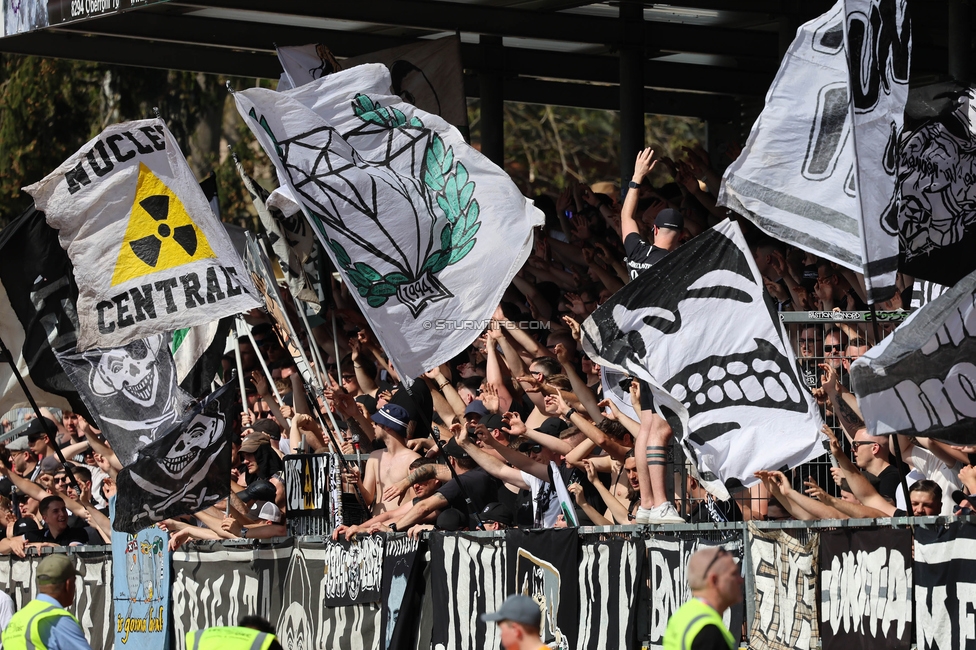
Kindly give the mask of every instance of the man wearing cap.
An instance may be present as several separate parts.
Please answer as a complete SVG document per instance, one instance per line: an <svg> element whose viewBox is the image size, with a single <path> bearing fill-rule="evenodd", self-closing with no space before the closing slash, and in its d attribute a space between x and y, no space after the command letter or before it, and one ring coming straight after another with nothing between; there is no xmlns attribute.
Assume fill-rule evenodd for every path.
<svg viewBox="0 0 976 650"><path fill-rule="evenodd" d="M354 477L366 502L372 504L371 511L373 516L397 508L399 504L397 499L384 499L384 490L408 476L411 463L419 457L418 453L406 447L405 440L410 419L407 410L398 404L388 403L370 417L374 424L374 441L386 447L372 452L367 461L363 478L348 476L348 480ZM414 496L411 491L409 498Z"/></svg>
<svg viewBox="0 0 976 650"><path fill-rule="evenodd" d="M501 644L504 650L546 650L547 646L543 644L540 635L542 619L542 611L539 605L530 597L523 595L513 595L508 597L497 611L480 615L483 622L497 622L501 637Z"/></svg>
<svg viewBox="0 0 976 650"><path fill-rule="evenodd" d="M663 646L664 650L733 650L738 647L737 640L725 626L722 619L724 611L743 599L743 580L740 569L733 556L722 547L710 547L699 551L690 557L688 568L688 582L693 597L674 613L668 623L665 633Z"/></svg>
<svg viewBox="0 0 976 650"><path fill-rule="evenodd" d="M31 420L28 426L27 433L28 442L31 450L37 458L42 459L46 457L56 457L56 452L54 446L54 441L58 430L57 425L53 420L43 417Z"/></svg>
<svg viewBox="0 0 976 650"><path fill-rule="evenodd" d="M657 213L653 230L654 244L650 245L641 237L638 224L635 218L639 199L639 187L657 162L652 160L653 150L646 149L637 155L634 175L628 186L628 190L621 212L621 230L626 256L625 260L629 271L631 281L635 280L641 273L652 266L678 247L684 226L684 219L680 212L671 208L666 208Z"/></svg>
<svg viewBox="0 0 976 650"><path fill-rule="evenodd" d="M499 502L493 502L485 506L482 510L479 516L484 525L486 530L492 531L503 530L514 525L514 516L511 509L506 505Z"/></svg>
<svg viewBox="0 0 976 650"><path fill-rule="evenodd" d="M37 456L31 450L27 436L23 435L6 444L6 448L10 453L10 457L14 472L21 476L30 480L35 480L40 473L40 469Z"/></svg>
<svg viewBox="0 0 976 650"><path fill-rule="evenodd" d="M2 645L5 650L75 650L91 648L84 635L78 620L65 608L73 604L75 593L75 571L72 561L64 554L51 554L39 562L36 571L37 597L15 614L2 634Z"/></svg>

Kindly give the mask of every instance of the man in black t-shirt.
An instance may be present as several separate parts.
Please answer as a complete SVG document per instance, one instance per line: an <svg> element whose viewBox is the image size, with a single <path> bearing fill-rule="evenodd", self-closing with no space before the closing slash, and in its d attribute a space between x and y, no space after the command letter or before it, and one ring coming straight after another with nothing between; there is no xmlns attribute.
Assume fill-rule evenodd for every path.
<svg viewBox="0 0 976 650"><path fill-rule="evenodd" d="M39 510L46 524L46 529L25 534L27 542L47 543L65 546L76 544L89 544L89 534L83 529L68 527L68 514L64 500L56 496L51 496L46 498L41 502Z"/></svg>
<svg viewBox="0 0 976 650"><path fill-rule="evenodd" d="M679 246L685 220L679 211L666 207L657 214L653 231L654 242L651 246L640 235L636 214L638 207L640 185L656 164L653 158L653 151L648 148L638 154L633 177L629 184L621 214L621 234L625 248L626 260L631 282L642 272L657 262Z"/></svg>
<svg viewBox="0 0 976 650"><path fill-rule="evenodd" d="M871 474L879 478L877 490L884 498L894 501L896 492L901 482L901 475L898 471L889 461L888 436L872 436L868 434L866 428L861 428L856 433L851 445L854 451L855 463L862 472Z"/></svg>

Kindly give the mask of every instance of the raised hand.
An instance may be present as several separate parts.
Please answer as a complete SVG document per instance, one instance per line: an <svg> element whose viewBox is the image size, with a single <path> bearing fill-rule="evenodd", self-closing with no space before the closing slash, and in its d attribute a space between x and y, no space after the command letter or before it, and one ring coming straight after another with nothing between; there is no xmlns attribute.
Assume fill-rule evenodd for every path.
<svg viewBox="0 0 976 650"><path fill-rule="evenodd" d="M489 383L486 383L481 393L480 398L487 411L490 413L497 413L499 408L499 399L497 390L495 386Z"/></svg>
<svg viewBox="0 0 976 650"><path fill-rule="evenodd" d="M501 430L510 436L515 437L524 435L528 429L517 412L506 412L503 416L503 421L507 423L508 427Z"/></svg>
<svg viewBox="0 0 976 650"><path fill-rule="evenodd" d="M581 341L581 327L578 321L573 318L569 316L563 316L562 319L565 324L569 327L574 340Z"/></svg>
<svg viewBox="0 0 976 650"><path fill-rule="evenodd" d="M633 180L639 183L653 170L657 162L654 158L654 152L651 148L646 148L638 154L635 163Z"/></svg>

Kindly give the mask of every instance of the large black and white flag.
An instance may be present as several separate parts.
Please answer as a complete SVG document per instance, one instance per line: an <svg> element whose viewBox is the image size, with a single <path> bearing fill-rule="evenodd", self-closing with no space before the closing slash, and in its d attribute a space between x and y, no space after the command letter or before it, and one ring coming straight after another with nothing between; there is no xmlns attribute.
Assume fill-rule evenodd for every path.
<svg viewBox="0 0 976 650"><path fill-rule="evenodd" d="M279 183L276 193L299 205L402 377L416 377L456 355L473 341L478 329L461 329L457 323L489 319L510 281L529 255L535 226L543 224L543 213L524 198L506 173L464 142L459 132L447 122L389 94L390 72L384 65L368 64L345 70L282 93L260 88L234 93L238 110L276 167Z"/></svg>
<svg viewBox="0 0 976 650"><path fill-rule="evenodd" d="M337 61L323 44L294 47L278 47L277 53L284 72L277 89L282 91L305 84L342 69L348 69L364 63L379 63L389 68L392 83L386 94L396 95L425 112L438 115L461 130L467 129L467 105L464 90L463 68L460 39L452 35L441 38L421 41Z"/></svg>
<svg viewBox="0 0 976 650"><path fill-rule="evenodd" d="M614 295L583 323L583 347L587 355L603 366L612 367L649 383L657 409L668 421L707 489L720 499L728 499L730 490L757 482L753 472L772 467L793 467L825 453L820 441L820 417L811 395L801 383L798 367L781 323L765 302L761 277L737 224L727 220L680 247ZM791 431L790 437L776 434L781 431Z"/></svg>
<svg viewBox="0 0 976 650"><path fill-rule="evenodd" d="M854 647L864 650L906 650L911 646L913 604L912 593L912 531L905 529L880 528L823 532L820 536L820 630L823 650L847 649Z"/></svg>
<svg viewBox="0 0 976 650"><path fill-rule="evenodd" d="M120 532L133 533L168 518L196 513L228 497L230 490L231 447L230 434L233 428L232 421L236 414L232 409L235 399L234 382L228 382L196 405L165 432L161 432L153 442L139 449L135 460L124 467L118 476L118 497L113 528Z"/></svg>
<svg viewBox="0 0 976 650"><path fill-rule="evenodd" d="M751 555L755 596L755 613L750 633L750 648L757 650L809 650L815 646L818 637L817 614L817 586L819 551L819 536L810 532L807 543L802 543L789 531L760 529L750 524L749 551Z"/></svg>
<svg viewBox="0 0 976 650"><path fill-rule="evenodd" d="M973 609L976 597L976 526L966 523L954 522L942 527L916 527L914 537L914 592L916 620L916 645L919 650L931 650L970 649L976 647L976 630L973 625Z"/></svg>
<svg viewBox="0 0 976 650"><path fill-rule="evenodd" d="M626 650L635 646L639 595L639 586L642 569L642 549L637 541L627 539L611 538L604 541L581 544L580 552L578 595L579 599L579 623L576 648L580 650Z"/></svg>
<svg viewBox="0 0 976 650"><path fill-rule="evenodd" d="M899 147L897 192L886 219L886 226L899 234L902 256L901 270L915 277L950 286L976 268L976 259L972 254L976 239L976 195L973 182L976 177L976 88L940 85L914 90L906 112L905 129Z"/></svg>
<svg viewBox="0 0 976 650"><path fill-rule="evenodd" d="M571 528L538 530L511 529L506 532L508 575L508 593L527 595L538 603L542 610L542 626L540 636L550 647L565 650L576 647L579 615L578 591L579 581L578 577L579 565L578 554L579 540L577 531Z"/></svg>
<svg viewBox="0 0 976 650"><path fill-rule="evenodd" d="M4 229L0 235L0 335L29 390L39 405L85 411L74 386L57 361L54 349L74 349L78 324L75 309L77 294L68 257L59 244L56 231L48 225L43 214L32 206ZM0 362L0 413L5 413L17 403L27 400L8 364Z"/></svg>
<svg viewBox="0 0 976 650"><path fill-rule="evenodd" d="M506 545L503 539L469 537L462 534L452 535L433 533L428 540L431 556L430 586L433 611L432 650L465 650L471 648L495 648L500 646L500 634L497 625L482 622L480 614L497 610L507 596L506 587Z"/></svg>
<svg viewBox="0 0 976 650"><path fill-rule="evenodd" d="M426 547L420 548L420 540L408 538L404 533L387 536L384 552L382 580L381 629L380 650L396 650L400 648L413 647L421 612L421 602L424 595L423 569L426 564L423 559Z"/></svg>
<svg viewBox="0 0 976 650"><path fill-rule="evenodd" d="M883 222L895 191L896 153L907 98L911 50L911 28L907 0L839 0L827 13L801 26L766 97L766 106L753 128L742 155L725 171L718 203L741 213L770 235L859 272L864 272L870 302L885 300L894 295L898 253L897 233Z"/></svg>
<svg viewBox="0 0 976 650"><path fill-rule="evenodd" d="M200 325L259 306L250 282L224 228L217 219L173 137L161 119L151 119L110 126L41 181L25 188L54 228L73 265L78 290L77 311L79 322L77 349L82 352L93 347L119 347L136 340L190 326Z"/></svg>
<svg viewBox="0 0 976 650"><path fill-rule="evenodd" d="M945 293L915 312L891 334L851 365L852 382L868 431L875 435L901 434L910 436L931 437L957 444L973 444L976 440L976 364L976 272L973 272Z"/></svg>
<svg viewBox="0 0 976 650"><path fill-rule="evenodd" d="M360 536L350 542L344 539L326 542L324 552L324 595L323 604L328 607L338 607L364 603L375 603L381 601L381 579L383 563L383 553L385 537L381 535Z"/></svg>
<svg viewBox="0 0 976 650"><path fill-rule="evenodd" d="M70 352L57 352L57 359L75 386L81 399L85 404L122 464L127 465L135 461L140 449L153 442L181 420L192 399L178 384L176 368L167 335L158 334L115 348L94 348L82 353Z"/></svg>

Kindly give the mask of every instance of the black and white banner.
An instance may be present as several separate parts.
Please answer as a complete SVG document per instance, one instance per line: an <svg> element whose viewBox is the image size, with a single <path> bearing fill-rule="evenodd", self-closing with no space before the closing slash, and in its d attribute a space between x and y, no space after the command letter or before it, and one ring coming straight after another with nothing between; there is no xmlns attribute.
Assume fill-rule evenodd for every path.
<svg viewBox="0 0 976 650"><path fill-rule="evenodd" d="M324 594L323 604L328 607L340 607L357 604L381 602L383 555L385 537L380 535L359 536L353 540L326 541L324 548L324 572L323 576Z"/></svg>
<svg viewBox="0 0 976 650"><path fill-rule="evenodd" d="M85 636L93 650L109 650L113 648L116 628L113 614L112 583L113 564L111 551L90 553L72 553L68 557L72 559L77 573L74 604L67 609L75 614L80 623ZM23 559L7 554L0 562L0 589L12 598L15 611L20 610L37 595L36 574L37 565L44 556L33 555Z"/></svg>
<svg viewBox="0 0 976 650"><path fill-rule="evenodd" d="M578 550L580 541L576 530L568 528L539 530L509 529L506 533L508 576L507 583L509 595L516 593L529 596L539 604L543 611L541 634L542 641L552 647L564 650L575 647L579 616L578 602L579 570Z"/></svg>
<svg viewBox="0 0 976 650"><path fill-rule="evenodd" d="M172 596L172 620L177 650L185 650L186 632L218 626L235 626L242 616L257 615L274 622L278 617L284 602L290 602L288 593L283 594L280 587L288 570L293 548L289 545L281 548L233 549L223 548L217 551L177 550L172 555L173 578L171 590Z"/></svg>
<svg viewBox="0 0 976 650"><path fill-rule="evenodd" d="M820 534L820 633L824 650L859 648L863 650L884 649L893 650L910 648L914 605L912 595L912 531L907 529L877 528L824 532Z"/></svg>
<svg viewBox="0 0 976 650"><path fill-rule="evenodd" d="M965 445L976 443L976 364L976 272L973 272L945 293L915 312L892 333L851 365L852 384L869 432L875 435L901 434L911 436L932 437L952 443Z"/></svg>
<svg viewBox="0 0 976 650"><path fill-rule="evenodd" d="M871 302L885 300L894 294L899 245L895 231L883 223L895 191L896 153L907 98L911 50L911 31L907 0L839 0L827 13L801 26L767 95L765 108L754 125L742 155L725 171L718 202L745 216L770 235L864 274Z"/></svg>
<svg viewBox="0 0 976 650"><path fill-rule="evenodd" d="M332 528L329 517L328 479L331 454L294 454L283 458L283 471L286 499L286 517L289 534L294 536L309 535L330 535Z"/></svg>
<svg viewBox="0 0 976 650"><path fill-rule="evenodd" d="M579 622L576 650L628 650L636 645L636 624L638 615L639 585L642 568L642 556L640 544L636 541L612 538L605 541L581 544L580 551L578 596L579 600Z"/></svg>
<svg viewBox="0 0 976 650"><path fill-rule="evenodd" d="M952 649L969 650L976 647L976 629L973 612L976 607L976 525L955 522L943 527L915 527L914 571L916 626L916 645L919 650L948 650Z"/></svg>
<svg viewBox="0 0 976 650"><path fill-rule="evenodd" d="M118 497L113 525L114 530L133 534L164 519L196 513L228 497L231 462L230 433L233 429L235 382L229 382L198 403L155 441L139 449L136 460L125 466L118 476Z"/></svg>
<svg viewBox="0 0 976 650"><path fill-rule="evenodd" d="M783 326L764 300L762 279L737 223L727 220L686 243L642 274L640 282L630 282L582 323L584 352L602 366L612 367L650 383L656 408L668 421L708 491L723 501L730 498L730 490L758 482L753 472L770 467L794 467L822 455L819 412L809 391L804 387ZM777 436L771 445L773 431L791 431L790 437Z"/></svg>
<svg viewBox="0 0 976 650"><path fill-rule="evenodd" d="M381 642L379 650L394 650L411 647L416 634L421 612L421 602L424 594L423 568L425 564L419 540L408 538L403 532L387 536L384 553L382 580L382 589Z"/></svg>
<svg viewBox="0 0 976 650"><path fill-rule="evenodd" d="M325 573L331 555L323 544L295 544L282 592L282 606L276 628L278 638L284 650L307 650L311 648L354 648L358 650L371 650L379 647L381 628L381 607L373 603L334 607L324 606L328 592L335 589L334 578Z"/></svg>
<svg viewBox="0 0 976 650"><path fill-rule="evenodd" d="M646 637L650 640L650 647L658 650L662 647L668 621L677 609L691 598L687 575L688 561L695 552L704 547L718 545L741 559L743 551L742 539L739 533L734 533L726 542L714 543L697 537L655 536L645 540L647 559L647 575L650 590L649 595ZM744 608L741 602L723 612L723 620L727 628L738 638L737 630L741 630L744 616Z"/></svg>
<svg viewBox="0 0 976 650"><path fill-rule="evenodd" d="M811 650L818 636L817 617L817 589L819 546L819 535L810 532L808 543L801 543L791 534L782 530L761 530L751 524L749 545L754 580L755 600L755 613L749 639L750 647L756 650Z"/></svg>
<svg viewBox="0 0 976 650"><path fill-rule="evenodd" d="M972 254L976 239L976 203L972 188L976 168L976 88L940 84L913 90L906 114L906 127L899 146L897 195L887 216L886 226L899 233L902 256L901 271L915 277L950 286L976 268L976 259Z"/></svg>
<svg viewBox="0 0 976 650"><path fill-rule="evenodd" d="M431 556L431 606L434 613L431 633L433 650L467 650L473 648L498 648L501 640L498 626L480 621L480 614L497 610L506 599L506 544L502 538L469 537L462 534L450 535L434 532L428 539Z"/></svg>

